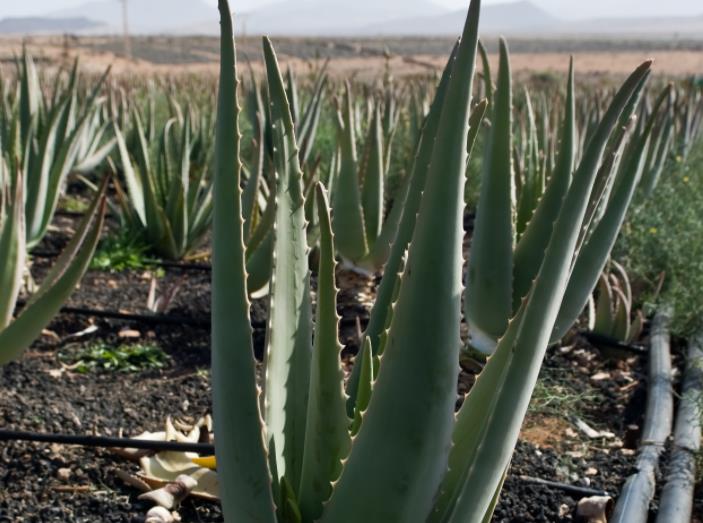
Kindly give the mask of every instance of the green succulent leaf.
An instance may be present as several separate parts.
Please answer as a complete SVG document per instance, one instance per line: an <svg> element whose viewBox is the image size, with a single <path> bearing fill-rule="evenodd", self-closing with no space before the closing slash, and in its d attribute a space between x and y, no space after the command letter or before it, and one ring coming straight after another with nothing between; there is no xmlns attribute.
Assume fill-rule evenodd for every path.
<svg viewBox="0 0 703 523"><path fill-rule="evenodd" d="M465 176L471 98L476 51L480 0L473 0L471 5L462 40L457 52L455 70L463 73L452 76L448 84L417 223L373 394L344 470L322 518L322 522L392 521L423 522L431 509L435 492L444 474L453 424L456 383L449 377L457 374L460 344L459 329L461 313L463 222ZM408 396L408 386L415 392Z"/></svg>
<svg viewBox="0 0 703 523"><path fill-rule="evenodd" d="M512 284L514 231L513 224L512 114L511 74L507 44L501 39L500 48L500 63L498 81L492 113L492 121L482 179L480 197L472 241L465 298L465 311L469 325L470 345L486 354L493 351L496 341L505 331L512 309Z"/></svg>
<svg viewBox="0 0 703 523"><path fill-rule="evenodd" d="M300 491L300 508L304 521L314 521L321 516L324 502L331 496L333 482L339 477L342 467L342 459L348 455L351 443L348 430L349 422L345 408L346 398L343 387L344 374L341 367L340 354L342 348L337 336L339 319L336 311L335 254L327 197L322 184L317 184L316 189L317 208L320 226L320 262L318 277L316 328L311 370L310 386Z"/></svg>
<svg viewBox="0 0 703 523"><path fill-rule="evenodd" d="M251 335L251 328L245 276L245 257L243 239L239 177L241 171L240 162L239 108L237 98L236 66L231 15L227 0L218 0L221 22L221 60L214 181L212 331L212 370L216 449L221 498L226 521L255 521L265 523L276 523L270 473L267 464Z"/></svg>
<svg viewBox="0 0 703 523"><path fill-rule="evenodd" d="M274 150L274 165L277 177L274 257L266 351L265 416L268 438L275 440L278 472L293 485L299 485L302 470L312 351L312 323L308 256L302 177L293 123L282 77L271 41L264 37L264 52L268 78L272 135Z"/></svg>

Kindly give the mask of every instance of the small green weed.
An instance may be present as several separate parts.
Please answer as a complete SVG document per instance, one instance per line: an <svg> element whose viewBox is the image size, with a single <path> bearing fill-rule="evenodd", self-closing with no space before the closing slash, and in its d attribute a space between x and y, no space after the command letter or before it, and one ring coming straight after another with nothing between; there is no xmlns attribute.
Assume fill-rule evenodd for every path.
<svg viewBox="0 0 703 523"><path fill-rule="evenodd" d="M162 349L154 345L144 344L131 344L114 347L100 343L86 348L75 355L62 357L65 362L73 367L74 372L87 373L93 371L125 372L126 373L165 368L169 358Z"/></svg>
<svg viewBox="0 0 703 523"><path fill-rule="evenodd" d="M136 270L148 268L150 266L147 254L148 248L142 240L137 236L127 231L116 234L112 234L104 238L101 242L97 250L91 263L91 268L94 269L108 271L121 271L131 269Z"/></svg>
<svg viewBox="0 0 703 523"><path fill-rule="evenodd" d="M576 390L573 383L559 377L557 373L551 372L543 373L535 387L530 405L530 412L547 416L567 417L572 415L583 419L582 407L596 400L594 393L588 391L588 387L581 388Z"/></svg>
<svg viewBox="0 0 703 523"><path fill-rule="evenodd" d="M90 204L86 201L70 195L67 195L62 198L60 205L60 208L66 211L71 212L82 213L86 212L89 208Z"/></svg>
<svg viewBox="0 0 703 523"><path fill-rule="evenodd" d="M703 285L703 222L701 211L703 207L703 143L698 143L693 149L687 161L677 158L668 164L653 195L647 198L640 194L625 224L615 252L615 258L624 261L632 277L635 288L642 297L643 304L670 303L675 310L672 330L677 334L686 336L703 327L703 295L700 291ZM661 274L664 274L663 285L659 290Z"/></svg>

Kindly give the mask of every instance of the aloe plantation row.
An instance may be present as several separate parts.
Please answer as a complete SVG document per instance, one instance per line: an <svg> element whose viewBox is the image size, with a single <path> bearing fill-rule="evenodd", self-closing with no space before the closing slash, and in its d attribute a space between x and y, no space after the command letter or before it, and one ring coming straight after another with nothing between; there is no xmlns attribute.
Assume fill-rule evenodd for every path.
<svg viewBox="0 0 703 523"><path fill-rule="evenodd" d="M116 235L131 237L154 259L180 263L205 258L212 270L211 365L215 458L206 467L215 468L224 518L227 522L490 522L500 496L547 350L581 328L625 345L638 342L647 323L626 269L611 255L634 200L654 197L672 165L686 164L699 139L703 117L703 91L690 82L664 83L652 77L653 62L640 63L616 89L579 85L578 64L571 61L567 77L544 87L514 82L508 43L501 39L496 71L479 39L481 1L472 0L464 28L440 75L399 81L389 72L372 85L335 76L327 62L312 66L307 76L281 69L272 41L263 38L263 70L243 68L237 59L231 13L227 0L219 0L222 33L219 85L192 80L126 81L107 72L99 78L83 75L78 61L70 70L41 70L26 52L0 85L0 364L19 360L57 315L88 269L98 246ZM378 280L352 367L346 367L341 356L338 276L344 272ZM59 209L77 185L88 198L72 238L35 284L34 256L46 243ZM257 363L250 305L263 297L267 303L263 363ZM480 362L480 371L467 394L456 395L460 362Z"/></svg>

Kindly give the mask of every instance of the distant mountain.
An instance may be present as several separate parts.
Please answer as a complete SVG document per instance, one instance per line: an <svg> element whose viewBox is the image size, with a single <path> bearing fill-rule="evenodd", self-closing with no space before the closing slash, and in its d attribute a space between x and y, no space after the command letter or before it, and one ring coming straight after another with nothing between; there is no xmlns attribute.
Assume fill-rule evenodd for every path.
<svg viewBox="0 0 703 523"><path fill-rule="evenodd" d="M250 34L264 34L298 36L311 35L353 35L363 28L375 23L379 20L395 19L400 16L409 17L435 17L447 11L428 0L289 0L267 6L239 16L238 31Z"/></svg>
<svg viewBox="0 0 703 523"><path fill-rule="evenodd" d="M75 33L84 31L90 29L96 29L100 27L104 27L104 24L84 17L62 18L32 17L18 17L14 18L5 18L0 20L0 34L24 34L41 33L45 34L66 33Z"/></svg>
<svg viewBox="0 0 703 523"><path fill-rule="evenodd" d="M567 27L567 32L583 35L616 35L621 34L642 36L663 35L683 35L699 37L703 34L703 15L690 17L653 17L631 18L608 18L588 20L580 23L571 22Z"/></svg>
<svg viewBox="0 0 703 523"><path fill-rule="evenodd" d="M482 8L480 24L481 35L519 35L540 37L571 36L595 36L620 37L624 36L683 35L700 36L703 32L703 17L661 17L593 19L574 21L566 21L553 16L529 1L518 1L494 5L487 5ZM457 35L461 32L466 16L466 10L460 10L434 17L404 17L370 25L359 30L356 34L367 35L399 35L428 36Z"/></svg>
<svg viewBox="0 0 703 523"><path fill-rule="evenodd" d="M128 2L128 15L130 31L139 34L149 34L178 32L183 27L195 24L212 25L215 30L219 30L218 16L217 9L201 0L134 0ZM80 16L101 22L112 32L118 32L122 30L122 3L115 0L94 0L76 7L50 13L54 17L76 17Z"/></svg>
<svg viewBox="0 0 703 523"><path fill-rule="evenodd" d="M494 5L486 5L482 7L480 22L480 30L482 34L509 34L540 33L546 31L552 31L565 23L527 0L514 2ZM368 35L411 35L415 36L460 35L466 18L466 9L443 14L432 18L422 17L410 17L396 18L364 27L361 32Z"/></svg>
<svg viewBox="0 0 703 523"><path fill-rule="evenodd" d="M247 12L235 14L235 28L238 34L267 34L279 36L454 36L460 34L467 10L451 11L437 5L431 0L281 0ZM512 2L483 6L479 31L485 36L501 34L543 37L568 36L642 37L680 35L699 37L703 32L703 17L669 17L602 19L567 21L558 18L527 0L513 0ZM178 34L219 35L218 10L201 0L129 0L129 26L132 34ZM0 33L15 33L70 32L86 34L109 34L122 32L122 4L117 0L87 0L84 4L36 18L17 18L0 21Z"/></svg>

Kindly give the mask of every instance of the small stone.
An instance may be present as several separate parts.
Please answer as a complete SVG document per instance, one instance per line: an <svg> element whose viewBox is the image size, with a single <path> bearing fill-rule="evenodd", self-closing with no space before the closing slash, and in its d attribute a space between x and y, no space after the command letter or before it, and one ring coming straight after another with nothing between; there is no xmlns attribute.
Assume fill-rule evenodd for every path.
<svg viewBox="0 0 703 523"><path fill-rule="evenodd" d="M570 510L569 506L565 504L561 504L559 508L559 517L563 518L567 515L569 514Z"/></svg>
<svg viewBox="0 0 703 523"><path fill-rule="evenodd" d="M612 378L610 374L606 372L599 372L593 375L592 375L590 379L595 382L602 381Z"/></svg>
<svg viewBox="0 0 703 523"><path fill-rule="evenodd" d="M67 482L68 482L72 475L72 473L71 469L67 468L59 468L57 471L57 478L62 481Z"/></svg>
<svg viewBox="0 0 703 523"><path fill-rule="evenodd" d="M598 470L597 469L593 467L590 467L586 469L585 474L587 476L594 476L598 474Z"/></svg>
<svg viewBox="0 0 703 523"><path fill-rule="evenodd" d="M141 332L136 330L128 329L124 329L118 333L118 337L124 339L133 339L140 338L141 336Z"/></svg>

